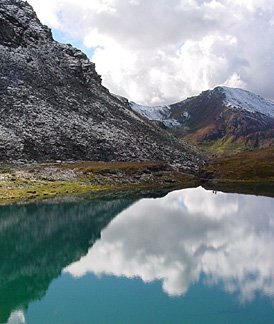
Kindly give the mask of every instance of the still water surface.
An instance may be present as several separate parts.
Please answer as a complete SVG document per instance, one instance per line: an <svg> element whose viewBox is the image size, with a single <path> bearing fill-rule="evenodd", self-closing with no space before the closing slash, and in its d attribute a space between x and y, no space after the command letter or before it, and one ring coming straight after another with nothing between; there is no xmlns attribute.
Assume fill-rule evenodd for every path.
<svg viewBox="0 0 274 324"><path fill-rule="evenodd" d="M183 323L274 323L274 199L248 195L217 193L197 188L174 191L161 198L144 198L133 196L107 197L78 202L46 203L0 207L0 323Z"/></svg>

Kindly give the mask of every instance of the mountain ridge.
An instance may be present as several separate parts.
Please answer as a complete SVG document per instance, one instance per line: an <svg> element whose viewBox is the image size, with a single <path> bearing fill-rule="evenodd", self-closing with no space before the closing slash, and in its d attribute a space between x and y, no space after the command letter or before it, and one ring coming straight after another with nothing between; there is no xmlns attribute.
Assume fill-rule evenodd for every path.
<svg viewBox="0 0 274 324"><path fill-rule="evenodd" d="M205 145L225 151L260 148L274 145L274 103L248 91L237 88L231 88L218 86L212 90L204 91L198 95L165 107L165 113L156 121L161 122L180 138L186 139L195 144L201 145ZM154 116L150 113L156 108L142 106L141 108L131 103L132 109L153 121ZM160 110L161 106L155 109Z"/></svg>
<svg viewBox="0 0 274 324"><path fill-rule="evenodd" d="M133 101L130 101L130 105L133 110L143 115L147 118L151 120L163 121L168 119L170 115L170 111L172 106L182 103L186 102L191 99L195 98L204 93L211 93L215 91L220 91L225 95L224 102L228 107L241 109L250 111L251 112L257 112L274 117L274 101L265 98L250 91L239 88L235 88L224 86L218 86L214 88L215 89L202 91L199 95L189 97L179 102L165 105L149 106L151 105L142 105L137 103ZM246 94L246 97L252 97L257 99L257 104L259 101L262 105L254 105L250 98L248 102L244 102L243 94ZM235 98L235 93L237 93L238 97L242 96L242 100ZM267 108L264 112L263 107L264 104ZM245 104L245 106L242 105Z"/></svg>
<svg viewBox="0 0 274 324"><path fill-rule="evenodd" d="M0 4L0 62L0 88L1 98L0 109L2 117L0 121L0 161L7 162L21 161L30 162L42 162L60 160L94 160L98 161L163 160L173 165L180 164L185 170L196 172L201 159L196 150L186 143L179 141L167 132L133 112L130 108L127 101L122 101L102 86L101 78L96 72L94 63L90 62L86 55L69 44L61 44L53 40L51 32L49 28L41 24L34 11L28 3L20 0L3 0Z"/></svg>

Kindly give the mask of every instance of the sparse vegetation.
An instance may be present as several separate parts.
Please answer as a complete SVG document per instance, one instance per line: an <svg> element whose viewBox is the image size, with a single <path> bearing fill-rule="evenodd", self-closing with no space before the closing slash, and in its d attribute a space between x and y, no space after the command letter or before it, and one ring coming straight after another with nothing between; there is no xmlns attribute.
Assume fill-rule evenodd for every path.
<svg viewBox="0 0 274 324"><path fill-rule="evenodd" d="M198 184L198 179L193 176L185 174L171 168L163 162L84 162L66 163L46 164L10 165L6 164L0 166L0 203L10 203L25 200L52 198L57 196L76 195L80 195L85 193L112 190L117 190L147 188L181 188L194 186Z"/></svg>
<svg viewBox="0 0 274 324"><path fill-rule="evenodd" d="M210 159L204 166L202 171L203 171L207 179L203 185L206 189L219 190L226 192L233 192L271 196L274 197L274 148L268 148L266 149L262 149L255 151L244 152L228 156L221 156Z"/></svg>
<svg viewBox="0 0 274 324"><path fill-rule="evenodd" d="M201 184L201 179L181 172L162 161L150 162L101 162L88 161L83 162L40 164L0 164L0 204L11 203L21 201L50 198L63 196L80 195L92 192L138 189L170 188L171 189L191 187ZM201 170L204 178L204 186L213 187L223 190L231 191L238 186L244 187L246 192L252 192L255 184L257 190L264 186L268 187L266 192L269 196L273 192L274 176L274 148L268 148L255 151L245 152L228 156L218 156L210 159Z"/></svg>
<svg viewBox="0 0 274 324"><path fill-rule="evenodd" d="M232 137L224 137L222 138L214 141L206 142L206 141L199 145L199 146L202 150L211 154L220 155L227 155L236 154L248 150L247 146L240 143L240 142L235 141L234 142Z"/></svg>
<svg viewBox="0 0 274 324"><path fill-rule="evenodd" d="M274 183L274 148L269 148L265 149L262 149L255 151L244 152L237 154L229 156L219 157L210 160L203 168L203 170L211 174L212 178L219 180L225 181L229 181L260 182L258 183L265 182Z"/></svg>

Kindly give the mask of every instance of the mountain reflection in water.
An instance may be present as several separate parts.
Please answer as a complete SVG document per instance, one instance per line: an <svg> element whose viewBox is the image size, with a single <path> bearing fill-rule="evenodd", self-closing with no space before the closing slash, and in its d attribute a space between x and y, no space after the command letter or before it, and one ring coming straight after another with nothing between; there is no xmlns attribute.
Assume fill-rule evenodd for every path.
<svg viewBox="0 0 274 324"><path fill-rule="evenodd" d="M236 293L241 301L251 301L258 293L271 299L274 293L274 199L272 198L207 191L201 188L174 191L162 198L147 198L139 200L142 195L120 193L116 196L100 197L80 202L38 203L0 207L0 322L25 323L25 315L36 324L36 318L31 315L35 309L43 309L43 301L47 299L50 284L58 277L55 284L69 277L77 285L73 277L82 277L89 273L101 277L141 278L145 283L160 281L166 296L183 296L197 281L212 286L221 286L228 293ZM81 292L79 303L95 288L87 283ZM60 307L53 293L54 312ZM59 289L55 293L61 293L64 303L68 295ZM79 311L76 307L73 311L77 318ZM105 301L111 293L103 296ZM39 305L33 302L41 299ZM51 313L47 313L52 322ZM65 318L62 323L68 323ZM104 309L101 314L106 314ZM121 300L122 304L127 301Z"/></svg>
<svg viewBox="0 0 274 324"><path fill-rule="evenodd" d="M274 260L273 256L274 246L274 199L270 198L234 194L216 193L199 188L171 192L166 197L157 199L143 199L122 212L115 218L101 234L101 239L96 242L85 257L67 267L64 271L76 277L82 276L89 272L99 276L104 275L124 276L128 278L139 277L145 282L161 280L164 291L168 294L174 296L185 294L189 287L203 276L208 284L222 284L226 292L238 294L242 301L252 300L257 292L270 297L274 295Z"/></svg>
<svg viewBox="0 0 274 324"><path fill-rule="evenodd" d="M63 268L87 253L88 249L100 236L101 231L109 222L116 215L135 201L134 197L114 198L106 198L94 199L90 201L59 203L44 203L4 206L0 207L0 323L6 322L12 311L21 308L26 309L30 302L43 297L53 279L59 276ZM16 312L12 316L22 315Z"/></svg>

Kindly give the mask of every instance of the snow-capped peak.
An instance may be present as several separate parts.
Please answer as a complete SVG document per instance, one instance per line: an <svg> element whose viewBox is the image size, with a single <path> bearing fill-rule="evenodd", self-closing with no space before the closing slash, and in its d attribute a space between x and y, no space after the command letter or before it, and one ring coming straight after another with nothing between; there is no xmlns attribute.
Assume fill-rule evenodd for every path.
<svg viewBox="0 0 274 324"><path fill-rule="evenodd" d="M178 116L178 108L176 114L174 114L174 107L178 104L158 106L145 106L137 104L133 102L129 103L132 110L136 112L150 120L159 121L170 128L174 128L182 126L191 116L191 104L195 99L205 95L209 98L221 93L222 100L219 104L230 109L235 109L254 113L257 112L274 118L274 103L269 100L265 99L260 96L245 90L237 88L231 88L223 86L219 86L211 90L204 91L200 96L189 98L178 103L181 110L181 112Z"/></svg>
<svg viewBox="0 0 274 324"><path fill-rule="evenodd" d="M218 87L222 92L225 96L224 103L227 106L231 107L240 108L252 112L257 112L274 117L274 103L269 100L265 99L260 96L248 91L242 89L236 88L222 87Z"/></svg>

